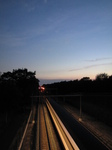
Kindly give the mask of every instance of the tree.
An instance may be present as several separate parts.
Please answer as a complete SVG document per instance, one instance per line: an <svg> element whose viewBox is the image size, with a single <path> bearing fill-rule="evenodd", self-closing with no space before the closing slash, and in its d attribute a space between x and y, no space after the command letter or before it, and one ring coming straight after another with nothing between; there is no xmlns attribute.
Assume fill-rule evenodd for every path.
<svg viewBox="0 0 112 150"><path fill-rule="evenodd" d="M100 73L102 74L98 74L96 77L96 80L103 80L108 79L109 76L105 73Z"/></svg>
<svg viewBox="0 0 112 150"><path fill-rule="evenodd" d="M7 72L2 74L0 78L0 84L1 98L2 96L1 103L1 108L10 109L22 106L22 105L31 104L31 101L30 96L34 94L37 95L38 93L39 81L35 76L36 72L32 72L27 70L28 69L16 69L18 70L14 70L11 72Z"/></svg>
<svg viewBox="0 0 112 150"><path fill-rule="evenodd" d="M80 81L90 81L90 77L84 77L80 79L82 80Z"/></svg>

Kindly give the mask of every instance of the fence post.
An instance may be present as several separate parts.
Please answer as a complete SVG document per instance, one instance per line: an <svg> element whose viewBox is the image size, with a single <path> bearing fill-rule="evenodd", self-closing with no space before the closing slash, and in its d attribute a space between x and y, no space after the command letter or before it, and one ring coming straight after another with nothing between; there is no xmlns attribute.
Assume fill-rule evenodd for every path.
<svg viewBox="0 0 112 150"><path fill-rule="evenodd" d="M82 95L80 93L80 114L79 121L82 121Z"/></svg>

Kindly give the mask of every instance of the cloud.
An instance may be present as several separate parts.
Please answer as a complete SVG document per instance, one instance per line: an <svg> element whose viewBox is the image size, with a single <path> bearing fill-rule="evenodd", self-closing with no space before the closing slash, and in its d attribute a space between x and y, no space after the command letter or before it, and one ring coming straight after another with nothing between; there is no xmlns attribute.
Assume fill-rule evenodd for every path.
<svg viewBox="0 0 112 150"><path fill-rule="evenodd" d="M112 62L108 63L106 63L98 64L90 65L79 68L77 68L69 70L70 71L74 71L83 70L95 67L104 66L108 65L112 65Z"/></svg>
<svg viewBox="0 0 112 150"><path fill-rule="evenodd" d="M39 9L39 7L41 3L40 2L36 0L28 1L27 0L22 2L25 4L23 4L26 10L29 12L35 11L38 7ZM48 0L43 0L42 2L45 4L49 3L48 2Z"/></svg>
<svg viewBox="0 0 112 150"><path fill-rule="evenodd" d="M87 60L84 60L90 62L95 62L104 60L108 60L112 59L112 57L105 57L103 58L99 58Z"/></svg>
<svg viewBox="0 0 112 150"><path fill-rule="evenodd" d="M23 6L26 11L31 12L36 10L39 5L39 2L37 0L27 1L29 0L24 0L20 2L22 6Z"/></svg>
<svg viewBox="0 0 112 150"><path fill-rule="evenodd" d="M48 1L49 0L44 0L45 5Z"/></svg>
<svg viewBox="0 0 112 150"><path fill-rule="evenodd" d="M13 46L11 47L16 46L21 46L25 44L25 41L29 38L26 36L22 36L24 35L19 36L15 34L9 33L4 32L4 34L0 34L0 44L2 45L9 46Z"/></svg>

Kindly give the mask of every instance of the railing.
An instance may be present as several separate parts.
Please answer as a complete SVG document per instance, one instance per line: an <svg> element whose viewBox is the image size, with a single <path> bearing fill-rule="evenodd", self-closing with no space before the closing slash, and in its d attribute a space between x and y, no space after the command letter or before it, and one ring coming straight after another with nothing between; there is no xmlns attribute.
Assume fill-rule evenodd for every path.
<svg viewBox="0 0 112 150"><path fill-rule="evenodd" d="M57 115L56 113L47 99L46 98L46 103L51 116L57 130L60 138L62 142L65 149L67 150L71 149L72 150L79 150L78 146L77 145L69 133L60 119Z"/></svg>

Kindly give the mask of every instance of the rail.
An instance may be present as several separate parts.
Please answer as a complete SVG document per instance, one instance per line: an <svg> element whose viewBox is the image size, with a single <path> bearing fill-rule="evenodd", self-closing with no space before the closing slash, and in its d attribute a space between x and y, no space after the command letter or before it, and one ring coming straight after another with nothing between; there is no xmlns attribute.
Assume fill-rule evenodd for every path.
<svg viewBox="0 0 112 150"><path fill-rule="evenodd" d="M18 150L22 150L21 149L25 135L27 130L30 119L32 114L32 110L31 110L29 115L27 123L22 137L21 140L20 144L19 145Z"/></svg>
<svg viewBox="0 0 112 150"><path fill-rule="evenodd" d="M39 104L38 107L38 112L37 125L36 140L36 150L41 150L45 149L50 150L61 150L61 146L59 142L60 139L57 137L53 124L51 120L51 118L49 114L49 112L47 108L45 103L43 102Z"/></svg>

